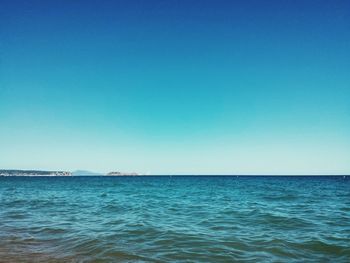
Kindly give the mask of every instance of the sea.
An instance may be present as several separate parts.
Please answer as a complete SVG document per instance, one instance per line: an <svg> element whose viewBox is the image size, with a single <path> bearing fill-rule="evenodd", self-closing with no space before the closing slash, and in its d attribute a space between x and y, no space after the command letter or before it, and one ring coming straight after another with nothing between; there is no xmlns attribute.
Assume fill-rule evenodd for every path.
<svg viewBox="0 0 350 263"><path fill-rule="evenodd" d="M0 177L0 262L156 262L343 262L350 263L350 177L336 176L195 176L136 176L132 177L82 176L80 177Z"/></svg>

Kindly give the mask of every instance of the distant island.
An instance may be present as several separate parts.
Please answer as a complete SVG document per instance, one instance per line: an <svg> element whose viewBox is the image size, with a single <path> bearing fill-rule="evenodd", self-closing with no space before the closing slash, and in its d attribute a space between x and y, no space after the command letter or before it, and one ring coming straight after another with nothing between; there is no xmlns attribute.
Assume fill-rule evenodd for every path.
<svg viewBox="0 0 350 263"><path fill-rule="evenodd" d="M115 172L111 172L106 175L109 176L138 176L139 174L134 172L130 173L122 172L118 172L119 171Z"/></svg>
<svg viewBox="0 0 350 263"><path fill-rule="evenodd" d="M52 171L34 170L0 170L0 176L71 176L72 174L71 172L67 171Z"/></svg>
<svg viewBox="0 0 350 263"><path fill-rule="evenodd" d="M105 175L105 174L97 172L85 170L76 170L72 172L72 176L101 176Z"/></svg>
<svg viewBox="0 0 350 263"><path fill-rule="evenodd" d="M0 176L137 176L140 174L133 172L129 173L127 172L123 172L115 171L104 174L93 172L82 170L78 170L73 172L67 171L56 171L34 170L26 170L10 169L4 170L6 169L0 169Z"/></svg>

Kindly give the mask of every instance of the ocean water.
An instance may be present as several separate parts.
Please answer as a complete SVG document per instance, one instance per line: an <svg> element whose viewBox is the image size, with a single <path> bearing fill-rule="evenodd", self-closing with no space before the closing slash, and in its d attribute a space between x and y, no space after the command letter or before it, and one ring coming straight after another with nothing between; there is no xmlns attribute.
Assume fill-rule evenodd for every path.
<svg viewBox="0 0 350 263"><path fill-rule="evenodd" d="M336 177L176 177L164 176L157 177L0 177L0 262L350 262L350 178Z"/></svg>

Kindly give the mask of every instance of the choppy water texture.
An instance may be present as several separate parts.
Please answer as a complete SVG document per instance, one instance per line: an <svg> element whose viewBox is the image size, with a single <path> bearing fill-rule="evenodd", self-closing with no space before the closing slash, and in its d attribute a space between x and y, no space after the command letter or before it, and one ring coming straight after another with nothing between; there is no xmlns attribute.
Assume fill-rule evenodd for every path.
<svg viewBox="0 0 350 263"><path fill-rule="evenodd" d="M333 177L169 177L110 177L36 178L32 177L0 178L0 262L245 262L350 262L350 178Z"/></svg>

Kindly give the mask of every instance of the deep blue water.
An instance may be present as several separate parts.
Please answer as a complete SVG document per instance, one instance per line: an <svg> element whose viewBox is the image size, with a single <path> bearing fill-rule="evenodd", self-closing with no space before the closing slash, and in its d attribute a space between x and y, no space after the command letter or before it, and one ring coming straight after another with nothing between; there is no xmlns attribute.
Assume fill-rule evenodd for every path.
<svg viewBox="0 0 350 263"><path fill-rule="evenodd" d="M350 178L336 177L165 177L0 177L0 262L294 262L350 262Z"/></svg>

